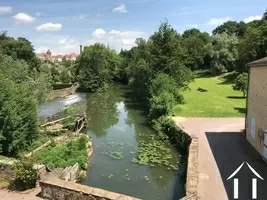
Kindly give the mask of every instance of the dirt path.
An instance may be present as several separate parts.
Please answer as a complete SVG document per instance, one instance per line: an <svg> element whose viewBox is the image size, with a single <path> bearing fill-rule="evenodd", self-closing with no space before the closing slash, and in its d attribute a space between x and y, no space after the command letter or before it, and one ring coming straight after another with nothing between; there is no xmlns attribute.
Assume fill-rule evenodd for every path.
<svg viewBox="0 0 267 200"><path fill-rule="evenodd" d="M38 187L34 189L26 192L21 193L17 192L13 192L5 190L0 190L0 199L3 200L38 200L43 199L37 196L40 192L41 191L40 187Z"/></svg>

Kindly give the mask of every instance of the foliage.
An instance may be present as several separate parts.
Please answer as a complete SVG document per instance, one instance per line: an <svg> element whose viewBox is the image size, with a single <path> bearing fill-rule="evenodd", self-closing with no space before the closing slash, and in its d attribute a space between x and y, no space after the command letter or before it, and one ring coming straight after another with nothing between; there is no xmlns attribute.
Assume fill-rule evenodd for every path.
<svg viewBox="0 0 267 200"><path fill-rule="evenodd" d="M114 50L110 50L110 49L101 44L96 43L96 44L86 47L85 47L80 59L78 67L79 73L77 78L81 88L85 89L89 91L95 91L99 89L103 89L106 85L110 83L118 71L118 67L120 62L120 58L119 57Z"/></svg>
<svg viewBox="0 0 267 200"><path fill-rule="evenodd" d="M238 71L243 72L247 71L246 67L245 65L249 62L265 57L266 57L267 47L267 20L263 21L257 22L257 26L249 26L245 35L241 40L240 38L239 52L240 56L239 61L237 68Z"/></svg>
<svg viewBox="0 0 267 200"><path fill-rule="evenodd" d="M10 184L10 188L16 190L25 190L33 188L36 186L37 176L37 170L35 169L33 169L33 165L32 162L28 161L21 160L17 162L16 162L14 166L13 165L13 170L15 174L15 176L13 180L12 180Z"/></svg>
<svg viewBox="0 0 267 200"><path fill-rule="evenodd" d="M33 46L32 46L31 42L24 38L19 37L18 39L15 39L11 37L8 37L6 32L2 32L4 33L0 34L0 48L3 53L11 57L15 60L23 60L27 63L31 70L32 69L36 68L35 69L39 70L41 66L41 62L40 61L36 56L34 52Z"/></svg>
<svg viewBox="0 0 267 200"><path fill-rule="evenodd" d="M212 59L211 69L215 68L216 70L214 71L219 72L233 71L235 68L236 62L238 59L238 39L236 36L232 35L227 35L226 33L222 33L222 34L214 36L212 42L213 44L211 48L210 55Z"/></svg>
<svg viewBox="0 0 267 200"><path fill-rule="evenodd" d="M60 167L64 168L69 166L73 166L76 163L78 163L80 167L84 170L86 170L87 162L87 143L89 139L87 136L83 136L79 138L80 139L70 141L66 144L53 147L51 146L45 148L37 152L34 156L37 161L44 164L50 168L52 169Z"/></svg>
<svg viewBox="0 0 267 200"><path fill-rule="evenodd" d="M213 30L212 33L215 35L225 33L229 35L234 35L239 37L243 37L246 31L246 27L247 29L245 22L241 21L241 22L232 21L228 21L220 25Z"/></svg>
<svg viewBox="0 0 267 200"><path fill-rule="evenodd" d="M197 29L191 29L184 31L184 32L182 36L183 45L184 45L187 51L188 56L187 57L185 63L186 66L193 70L199 69L199 68L203 67L204 62L208 52L206 47L209 42L210 42L210 38L209 34L205 32L201 32Z"/></svg>
<svg viewBox="0 0 267 200"><path fill-rule="evenodd" d="M233 89L237 91L241 91L243 93L243 97L245 97L247 92L248 82L248 75L247 73L243 73L239 75L234 82Z"/></svg>
<svg viewBox="0 0 267 200"><path fill-rule="evenodd" d="M37 136L37 127L38 123L37 118L37 105L35 100L31 96L30 88L25 84L17 84L13 81L5 77L1 73L0 78L0 135L5 138L0 142L2 149L2 154L10 156L16 156L19 152L27 149L28 147Z"/></svg>
<svg viewBox="0 0 267 200"><path fill-rule="evenodd" d="M157 119L153 120L153 128L157 131L159 135L163 136L167 136L168 139L179 149L182 154L187 155L188 151L188 148L191 141L191 139L188 135L178 128L173 120L165 116L162 116Z"/></svg>
<svg viewBox="0 0 267 200"><path fill-rule="evenodd" d="M70 83L71 82L71 78L70 74L68 70L65 69L61 71L60 76L61 83Z"/></svg>
<svg viewBox="0 0 267 200"><path fill-rule="evenodd" d="M175 103L182 103L182 98L177 88L175 80L171 77L166 74L158 74L156 78L152 80L150 87L150 95L151 93L150 103L149 108L150 106L150 116L152 119L156 119L161 116L164 115L170 115L172 112Z"/></svg>

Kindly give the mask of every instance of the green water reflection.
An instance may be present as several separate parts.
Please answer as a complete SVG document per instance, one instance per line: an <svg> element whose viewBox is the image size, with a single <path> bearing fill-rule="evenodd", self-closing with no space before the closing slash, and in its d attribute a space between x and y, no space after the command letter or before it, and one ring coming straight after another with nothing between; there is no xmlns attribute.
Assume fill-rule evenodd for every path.
<svg viewBox="0 0 267 200"><path fill-rule="evenodd" d="M88 133L93 139L94 152L91 158L86 179L84 180L83 184L108 190L136 197L147 200L154 200L158 199L163 200L178 199L184 196L184 183L180 178L185 170L179 169L174 170L170 166L176 166L180 159L178 152L170 145L166 142L162 142L146 124L147 117L138 104L130 100L126 95L128 90L123 86L114 85L107 92L90 94L87 97L87 115L89 120L88 125ZM144 162L142 165L132 162L133 159L138 159L141 153L137 151L142 151L142 158ZM145 161L152 159L151 155L155 155L160 158L159 164ZM146 148L146 151L141 150Z"/></svg>

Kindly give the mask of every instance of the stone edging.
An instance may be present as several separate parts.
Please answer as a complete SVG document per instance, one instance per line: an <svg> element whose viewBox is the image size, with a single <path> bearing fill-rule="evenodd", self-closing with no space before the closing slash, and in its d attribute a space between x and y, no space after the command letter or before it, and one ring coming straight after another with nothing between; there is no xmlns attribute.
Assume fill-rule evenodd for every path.
<svg viewBox="0 0 267 200"><path fill-rule="evenodd" d="M189 146L189 150L187 168L186 188L186 196L181 199L182 200L194 200L198 199L197 196L198 176L198 157L199 143L199 138L193 135L181 125L176 123L178 127L180 129L191 137L191 142Z"/></svg>
<svg viewBox="0 0 267 200"><path fill-rule="evenodd" d="M101 189L91 187L74 183L72 183L57 179L53 180L41 180L39 183L41 187L41 194L43 198L50 199L56 199L60 200L69 199L82 199L87 200L91 199L100 200L139 200L139 199L132 197L112 192Z"/></svg>

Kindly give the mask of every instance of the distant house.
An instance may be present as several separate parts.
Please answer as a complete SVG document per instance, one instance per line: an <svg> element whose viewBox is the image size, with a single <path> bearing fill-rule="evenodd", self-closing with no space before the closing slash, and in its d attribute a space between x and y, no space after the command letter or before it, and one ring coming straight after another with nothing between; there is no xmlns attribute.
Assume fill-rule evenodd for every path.
<svg viewBox="0 0 267 200"><path fill-rule="evenodd" d="M52 55L52 53L49 49L46 53L41 53L37 54L37 55L41 60L55 62L62 62L63 58L67 59L65 60L70 60L75 61L76 59L79 55L79 54L73 53L72 53L68 55ZM81 54L83 49L82 45L80 45L80 53Z"/></svg>
<svg viewBox="0 0 267 200"><path fill-rule="evenodd" d="M251 62L247 64L249 71L248 89L246 110L247 108L246 117L246 138L251 144L263 157L266 162L267 160L267 57Z"/></svg>

